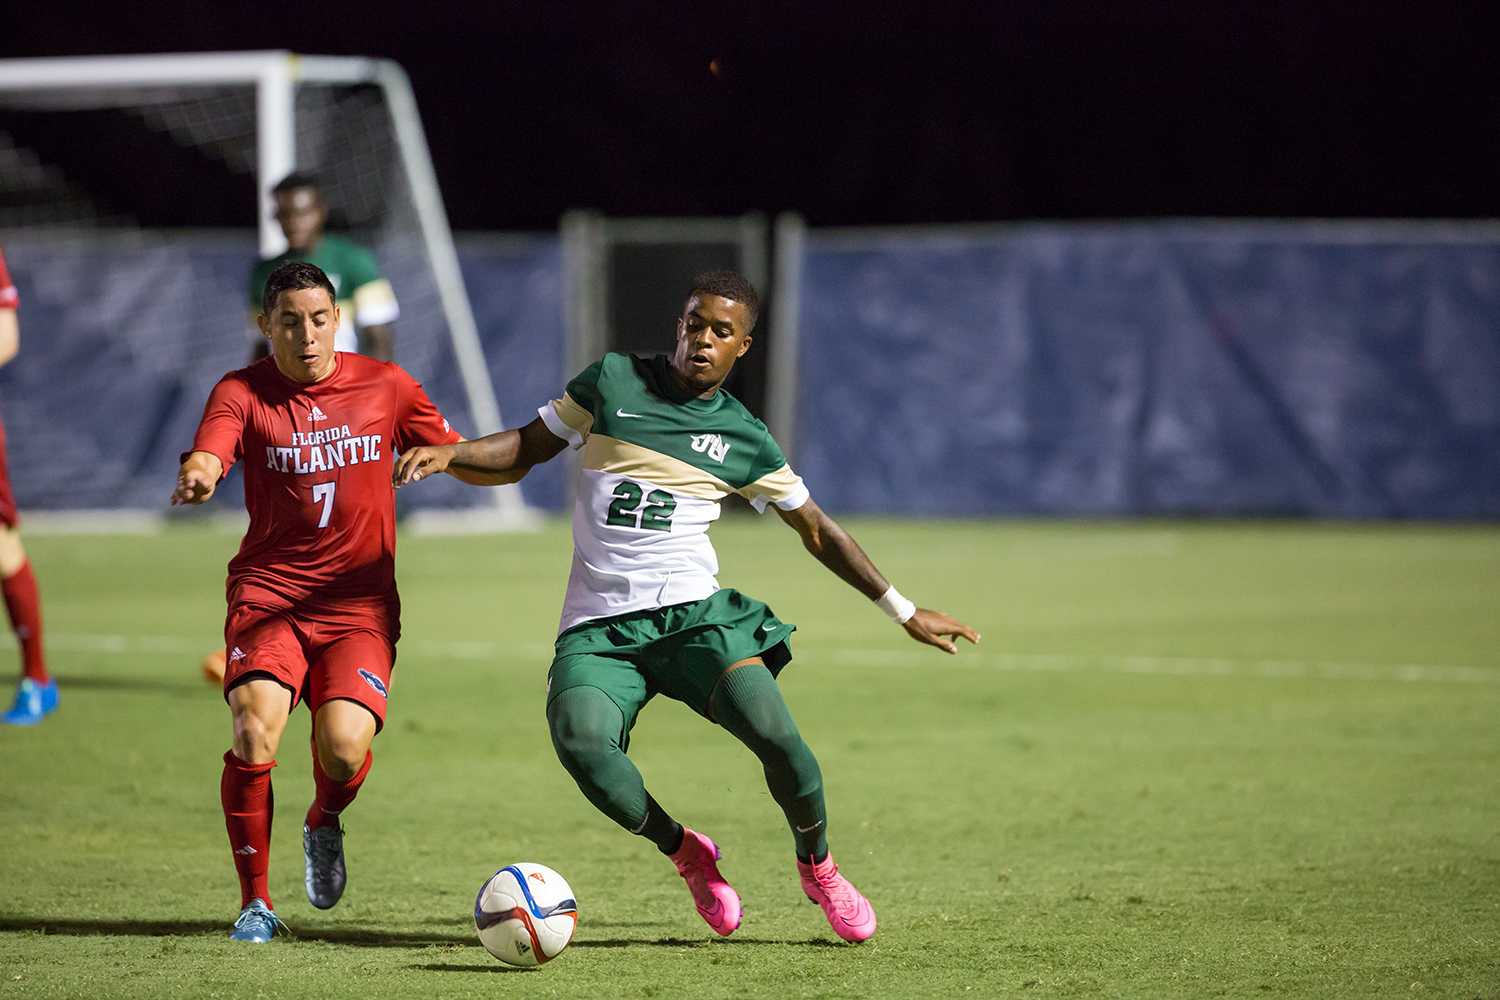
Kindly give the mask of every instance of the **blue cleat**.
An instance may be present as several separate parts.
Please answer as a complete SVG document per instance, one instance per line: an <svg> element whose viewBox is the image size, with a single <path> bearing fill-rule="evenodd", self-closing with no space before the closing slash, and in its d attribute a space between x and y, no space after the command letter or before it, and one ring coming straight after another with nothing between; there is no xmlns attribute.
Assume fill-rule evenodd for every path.
<svg viewBox="0 0 1500 1000"><path fill-rule="evenodd" d="M305 885L308 901L318 909L330 909L339 902L346 885L346 869L343 851L343 828L335 824L312 829L304 825L303 836L305 863Z"/></svg>
<svg viewBox="0 0 1500 1000"><path fill-rule="evenodd" d="M254 898L243 908L229 935L231 940L253 943L269 943L277 932L290 933L278 916L260 898Z"/></svg>
<svg viewBox="0 0 1500 1000"><path fill-rule="evenodd" d="M47 715L57 710L59 700L57 680L51 680L42 685L30 678L23 677L17 690L12 707L0 717L0 721L6 724L27 726L37 724Z"/></svg>

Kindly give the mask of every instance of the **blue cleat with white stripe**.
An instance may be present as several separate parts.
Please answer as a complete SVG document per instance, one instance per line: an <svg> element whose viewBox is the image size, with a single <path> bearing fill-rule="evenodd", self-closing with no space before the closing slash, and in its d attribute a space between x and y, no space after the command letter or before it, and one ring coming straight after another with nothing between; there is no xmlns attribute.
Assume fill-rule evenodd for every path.
<svg viewBox="0 0 1500 1000"><path fill-rule="evenodd" d="M243 908L229 935L231 940L253 943L268 943L278 932L289 933L287 927L274 912L260 898L254 898Z"/></svg>
<svg viewBox="0 0 1500 1000"><path fill-rule="evenodd" d="M6 724L28 726L37 724L46 716L57 710L59 700L57 680L40 683L28 677L23 677L18 687L12 707L0 717L0 721Z"/></svg>

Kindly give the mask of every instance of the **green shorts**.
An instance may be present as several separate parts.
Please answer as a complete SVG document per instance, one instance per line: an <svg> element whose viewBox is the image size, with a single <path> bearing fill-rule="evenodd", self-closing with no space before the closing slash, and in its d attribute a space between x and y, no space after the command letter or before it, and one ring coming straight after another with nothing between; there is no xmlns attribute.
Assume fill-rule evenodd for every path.
<svg viewBox="0 0 1500 1000"><path fill-rule="evenodd" d="M548 702L570 687L593 686L605 692L621 709L629 733L641 709L657 692L684 703L712 721L708 703L726 666L759 656L775 676L791 660L790 637L796 626L779 621L769 607L732 589L721 589L704 600L587 621L559 635L548 677Z"/></svg>

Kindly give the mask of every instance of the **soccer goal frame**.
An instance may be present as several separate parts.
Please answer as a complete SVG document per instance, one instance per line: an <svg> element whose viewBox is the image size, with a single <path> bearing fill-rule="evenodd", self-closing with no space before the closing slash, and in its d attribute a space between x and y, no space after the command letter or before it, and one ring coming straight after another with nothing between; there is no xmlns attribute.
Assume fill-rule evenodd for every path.
<svg viewBox="0 0 1500 1000"><path fill-rule="evenodd" d="M261 207L269 201L272 186L296 168L296 89L303 84L378 86L388 104L398 154L409 184L421 238L428 254L470 412L479 433L489 433L502 427L501 411L491 381L409 77L397 62L380 58L300 55L289 51L269 51L117 56L95 56L0 60L0 93L118 88L252 86L255 93L258 246L263 257L281 253L287 245L278 225ZM444 533L525 528L537 523L538 513L526 505L518 486L494 487L492 505L462 510L426 510L415 512L403 523L417 531Z"/></svg>

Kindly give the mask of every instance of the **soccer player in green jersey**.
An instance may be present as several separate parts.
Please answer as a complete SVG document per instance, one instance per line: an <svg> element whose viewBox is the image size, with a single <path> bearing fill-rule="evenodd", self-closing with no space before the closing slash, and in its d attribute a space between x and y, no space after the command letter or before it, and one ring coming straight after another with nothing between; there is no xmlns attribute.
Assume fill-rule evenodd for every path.
<svg viewBox="0 0 1500 1000"><path fill-rule="evenodd" d="M278 266L291 261L305 261L316 265L327 274L335 286L341 319L334 346L336 351L359 352L380 360L393 361L394 330L392 325L400 313L390 282L381 274L372 252L344 238L326 233L327 207L316 181L308 174L292 173L272 188L276 206L275 216L287 240L289 249L275 257L259 261L250 274L249 297L253 316L257 313L266 279ZM256 344L264 353L264 341L258 338Z"/></svg>
<svg viewBox="0 0 1500 1000"><path fill-rule="evenodd" d="M393 472L398 487L440 472L514 482L570 445L583 451L573 522L575 552L548 684L547 717L556 752L587 798L620 826L655 843L686 880L700 915L719 934L728 935L740 925L741 901L717 869L718 849L713 840L678 823L653 799L626 753L637 714L656 691L683 702L739 739L760 759L771 792L791 828L801 886L845 941L864 941L876 931L876 916L868 900L840 873L829 851L821 773L774 680L790 660L791 625L780 621L765 604L716 583L717 559L706 534L726 495L736 492L760 512L772 504L814 557L877 604L914 639L954 654L956 636L977 642L976 631L942 612L918 608L884 578L850 535L816 505L765 426L720 386L749 347L759 305L754 286L734 271L699 275L678 321L674 353L646 359L615 353L588 367L526 427L452 445L419 447L403 453Z"/></svg>

